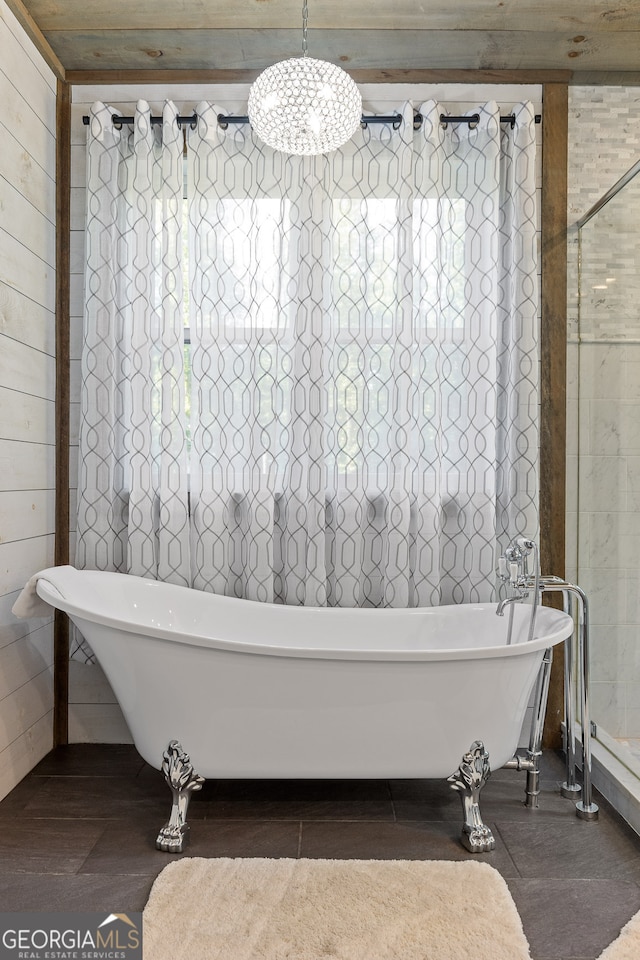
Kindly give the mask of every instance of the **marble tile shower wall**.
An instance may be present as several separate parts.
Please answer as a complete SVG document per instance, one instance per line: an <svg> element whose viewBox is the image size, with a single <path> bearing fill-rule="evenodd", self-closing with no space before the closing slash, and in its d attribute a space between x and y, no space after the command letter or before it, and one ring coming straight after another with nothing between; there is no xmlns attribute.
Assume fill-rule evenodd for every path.
<svg viewBox="0 0 640 960"><path fill-rule="evenodd" d="M638 210L640 206L640 182L633 181L619 198L610 202L582 232L582 276L578 277L578 234L573 225L640 157L640 89L633 87L571 87L570 92L569 148L568 399L567 575L578 580L589 596L593 643L592 674L592 719L614 737L640 737L640 592L638 588L638 551L640 540L640 279ZM582 295L579 311L579 281Z"/></svg>

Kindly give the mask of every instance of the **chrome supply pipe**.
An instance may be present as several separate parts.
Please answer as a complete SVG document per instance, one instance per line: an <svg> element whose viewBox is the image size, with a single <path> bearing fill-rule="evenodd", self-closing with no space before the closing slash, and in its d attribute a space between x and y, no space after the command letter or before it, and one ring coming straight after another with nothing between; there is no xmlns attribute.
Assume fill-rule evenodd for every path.
<svg viewBox="0 0 640 960"><path fill-rule="evenodd" d="M519 771L526 771L525 805L530 808L538 808L539 804L540 782L540 763L542 755L542 744L543 732L550 681L553 651L551 647L545 651L541 668L539 672L536 686L534 714L531 726L529 746L526 757L517 754L504 765L504 769L513 769Z"/></svg>
<svg viewBox="0 0 640 960"><path fill-rule="evenodd" d="M533 640L534 635L536 614L539 603L540 589L540 570L538 546L534 541L523 538L520 539L519 544L524 553L524 557L525 577L528 573L527 557L530 550L534 555L533 596L528 638L529 641Z"/></svg>
<svg viewBox="0 0 640 960"><path fill-rule="evenodd" d="M548 648L545 652L541 669L538 676L535 699L535 712L531 730L529 748L527 754L531 764L527 769L525 805L534 809L539 807L540 779L540 762L542 755L542 744L543 732L549 688L553 653L552 648Z"/></svg>
<svg viewBox="0 0 640 960"><path fill-rule="evenodd" d="M535 711L531 727L529 746L526 757L517 755L505 764L504 768L527 772L525 795L525 806L532 808L538 808L539 804L540 782L540 762L542 755L542 744L543 732L550 680L553 653L552 648L548 648L544 654L542 665L537 679L535 698Z"/></svg>
<svg viewBox="0 0 640 960"><path fill-rule="evenodd" d="M561 793L564 797L576 799L582 789L576 778L575 727L575 707L573 683L574 677L574 662L573 637L569 637L564 644L564 695L565 729L566 779L561 785ZM567 590L563 590L563 611L573 618L573 606L572 597Z"/></svg>
<svg viewBox="0 0 640 960"><path fill-rule="evenodd" d="M580 645L579 654L581 658L582 672L582 730L583 752L583 783L582 800L577 803L576 807L577 813L582 819L591 820L596 819L598 814L598 807L592 800L591 777L591 730L589 689L590 675L589 650L589 624L588 601L586 595L580 590L581 604L579 608L579 620L581 628L579 632Z"/></svg>
<svg viewBox="0 0 640 960"><path fill-rule="evenodd" d="M591 741L589 676L590 672L589 661L589 611L587 597L579 586L567 582L555 577L541 578L540 585L542 592L561 592L574 595L578 600L578 667L580 679L583 773L582 798L576 805L576 813L581 819L594 820L598 819L599 806L593 802L591 776Z"/></svg>
<svg viewBox="0 0 640 960"><path fill-rule="evenodd" d="M533 640L536 615L542 592L563 592L563 610L570 614L573 598L578 599L578 653L577 666L581 703L583 778L582 788L576 783L573 692L574 649L571 638L565 641L565 660L564 665L567 780L560 789L564 796L575 796L582 789L582 798L576 805L576 814L583 819L594 820L598 817L598 806L592 800L591 767L591 735L589 673L589 611L587 598L580 587L556 576L540 577L538 548L534 541L521 537L512 542L498 562L498 577L515 591L514 595L503 599L497 604L496 613L503 617L506 606L512 606L506 644L511 643L513 609L512 604L528 597L530 590L534 592L528 638ZM536 695L536 714L532 728L528 761L517 757L508 763L507 768L527 769L527 805L537 806L538 776L536 772L540 760L535 755L540 746L535 747L538 723L544 722L544 709L540 718L541 695ZM529 574L527 558L532 552L534 556L535 568L533 574ZM545 663L538 682L545 683L544 675L550 672L550 666Z"/></svg>
<svg viewBox="0 0 640 960"><path fill-rule="evenodd" d="M514 612L514 605L511 603L509 611L509 618L507 632L507 645L511 645L513 636Z"/></svg>

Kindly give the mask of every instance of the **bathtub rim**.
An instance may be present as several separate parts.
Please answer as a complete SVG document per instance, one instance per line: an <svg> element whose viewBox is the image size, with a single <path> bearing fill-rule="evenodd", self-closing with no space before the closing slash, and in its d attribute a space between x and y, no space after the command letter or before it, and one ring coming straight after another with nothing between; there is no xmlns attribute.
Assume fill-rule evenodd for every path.
<svg viewBox="0 0 640 960"><path fill-rule="evenodd" d="M74 574L134 579L142 585L156 584L161 581L110 571L81 570L71 566L61 566L40 571L36 576L36 592L41 599L70 616L123 633L184 646L193 646L261 656L274 656L298 659L401 662L412 661L418 662L487 659L526 655L549 648L571 637L574 631L574 621L566 613L549 607L538 607L537 622L548 621L546 633L529 641L478 647L454 647L419 650L411 649L392 649L308 647L259 643L186 633L149 624L131 621L94 611L65 597L55 583L55 577L72 570ZM359 615L372 616L398 615L417 616L426 611L436 611L446 614L462 606L467 610L495 614L496 602L452 604L426 608L359 608ZM279 610L279 616L294 617L316 610L329 617L340 614L346 608L335 608L271 604ZM257 601L211 595L235 604L255 606ZM167 583L162 585L181 591L194 589Z"/></svg>

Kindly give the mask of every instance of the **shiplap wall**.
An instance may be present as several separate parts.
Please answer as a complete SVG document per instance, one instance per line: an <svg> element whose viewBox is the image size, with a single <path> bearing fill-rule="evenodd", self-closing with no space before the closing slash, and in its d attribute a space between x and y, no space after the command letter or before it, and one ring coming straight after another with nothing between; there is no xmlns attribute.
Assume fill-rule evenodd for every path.
<svg viewBox="0 0 640 960"><path fill-rule="evenodd" d="M87 127L83 125L82 116L88 113L92 102L100 100L120 109L124 115L132 115L137 99L147 99L155 113L160 113L164 99L172 99L182 115L191 115L199 100L209 100L232 113L246 114L249 86L237 84L223 87L202 85L146 86L77 86L72 88L72 113L71 284L71 522L70 551L72 564L75 553L75 516L79 417L84 245L86 150ZM386 114L408 99L416 106L430 98L438 99L446 109L455 103L455 111L472 112L479 104L492 99L496 100L507 114L513 104L529 99L533 102L537 114L542 112L542 88L537 85L493 85L455 84L438 85L364 84L360 86L365 111ZM71 742L131 742L130 734L110 687L99 666L72 661L70 665L70 698L69 713ZM541 162L541 129L537 126L538 154L538 210L540 206Z"/></svg>
<svg viewBox="0 0 640 960"><path fill-rule="evenodd" d="M52 746L52 685L53 641L52 617L17 621L10 610L24 583L34 572L53 563L54 499L54 415L55 207L56 79L7 6L0 0L0 349L0 798L6 795Z"/></svg>

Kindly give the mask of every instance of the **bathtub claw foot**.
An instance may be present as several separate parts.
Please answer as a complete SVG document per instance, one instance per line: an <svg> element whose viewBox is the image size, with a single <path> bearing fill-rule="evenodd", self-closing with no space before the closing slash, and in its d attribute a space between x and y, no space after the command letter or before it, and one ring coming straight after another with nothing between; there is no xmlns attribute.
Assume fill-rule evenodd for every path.
<svg viewBox="0 0 640 960"><path fill-rule="evenodd" d="M172 740L163 755L162 772L171 791L173 800L170 818L160 831L156 841L156 848L162 851L172 853L182 853L188 838L189 829L186 818L189 801L192 793L202 788L205 779L196 773L188 755L177 740Z"/></svg>
<svg viewBox="0 0 640 960"><path fill-rule="evenodd" d="M459 769L448 780L454 790L459 792L462 804L464 820L461 838L462 845L472 853L483 853L495 849L495 840L491 831L482 820L479 805L479 795L482 788L489 778L490 774L489 756L482 741L475 741L468 752L464 754Z"/></svg>
<svg viewBox="0 0 640 960"><path fill-rule="evenodd" d="M490 851L495 848L495 839L490 829L485 824L481 827L476 827L467 832L468 828L465 823L461 837L461 843L470 853L482 853Z"/></svg>
<svg viewBox="0 0 640 960"><path fill-rule="evenodd" d="M156 848L164 852L173 853L182 853L187 842L189 829L188 824L184 824L180 826L171 826L168 822L160 831L156 840Z"/></svg>

